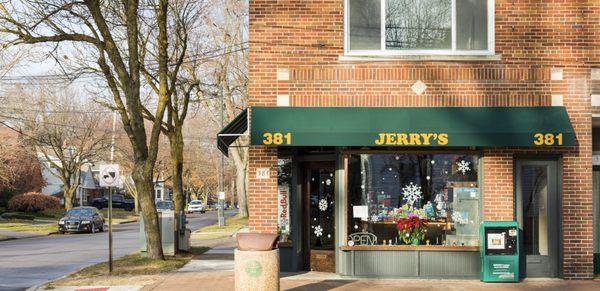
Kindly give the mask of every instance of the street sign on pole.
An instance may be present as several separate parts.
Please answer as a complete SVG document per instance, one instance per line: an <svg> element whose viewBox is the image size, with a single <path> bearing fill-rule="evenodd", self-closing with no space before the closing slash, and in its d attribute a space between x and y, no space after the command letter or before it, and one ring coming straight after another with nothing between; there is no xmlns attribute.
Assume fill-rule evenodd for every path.
<svg viewBox="0 0 600 291"><path fill-rule="evenodd" d="M101 165L99 171L100 169L99 185L102 187L114 187L118 185L120 179L119 170L119 165L117 164L109 164L105 165Z"/></svg>
<svg viewBox="0 0 600 291"><path fill-rule="evenodd" d="M113 265L112 226L112 199L114 187L118 185L120 179L119 168L119 164L110 164L106 165L100 165L100 172L99 183L101 187L109 187L108 204L108 220L109 242L109 273L112 273L113 269Z"/></svg>

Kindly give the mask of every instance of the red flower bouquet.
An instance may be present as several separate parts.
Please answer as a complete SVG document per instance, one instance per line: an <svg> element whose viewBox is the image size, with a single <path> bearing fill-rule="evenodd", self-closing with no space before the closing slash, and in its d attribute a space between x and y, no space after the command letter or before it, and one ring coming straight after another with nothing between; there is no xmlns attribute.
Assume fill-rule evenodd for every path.
<svg viewBox="0 0 600 291"><path fill-rule="evenodd" d="M400 239L406 244L410 244L417 245L425 238L427 219L418 217L418 215L410 213L406 217L398 219L397 228Z"/></svg>

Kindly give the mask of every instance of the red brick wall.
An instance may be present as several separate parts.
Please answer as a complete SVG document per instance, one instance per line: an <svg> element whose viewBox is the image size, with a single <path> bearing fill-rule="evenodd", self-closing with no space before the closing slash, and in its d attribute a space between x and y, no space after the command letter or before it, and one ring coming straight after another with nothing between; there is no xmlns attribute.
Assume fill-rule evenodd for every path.
<svg viewBox="0 0 600 291"><path fill-rule="evenodd" d="M563 94L564 102L576 132L578 147L558 152L563 154L563 235L564 273L566 278L592 278L591 111L600 112L590 106L591 81L589 69L600 66L600 1L532 0L495 0L495 50L501 57L499 61L358 61L338 60L343 53L343 0L252 0L250 4L250 59L249 82L250 106L272 106L276 104L276 96L282 94L289 95L291 106L550 106L552 94ZM533 151L526 149L485 149L484 154L484 219L513 219L513 156ZM250 226L257 231L276 231L276 179L254 180L255 167L270 167L274 173L276 164L276 150L253 146L250 152ZM409 88L418 80L423 81L429 88L419 97ZM550 81L552 67L564 67L564 80ZM290 81L276 81L277 68L288 68L290 75Z"/></svg>
<svg viewBox="0 0 600 291"><path fill-rule="evenodd" d="M513 207L514 203L513 178L513 152L509 150L504 151L491 149L486 149L483 154L483 167L484 179L483 183L484 205L483 211L484 219L489 220L514 220L514 211Z"/></svg>
<svg viewBox="0 0 600 291"><path fill-rule="evenodd" d="M248 194L249 224L250 230L254 232L269 233L277 233L277 194L277 149L273 147L258 146L254 146L249 149L248 181L249 189ZM270 168L270 177L267 179L258 179L255 172L260 168Z"/></svg>

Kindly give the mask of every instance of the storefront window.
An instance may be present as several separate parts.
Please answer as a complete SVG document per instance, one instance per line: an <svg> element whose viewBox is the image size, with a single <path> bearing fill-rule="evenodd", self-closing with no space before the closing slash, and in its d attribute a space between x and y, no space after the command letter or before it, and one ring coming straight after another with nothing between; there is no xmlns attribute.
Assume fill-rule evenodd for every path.
<svg viewBox="0 0 600 291"><path fill-rule="evenodd" d="M290 204L291 182L291 171L292 159L278 159L278 230L280 237L281 241L288 241L290 233L290 214L289 212L290 208Z"/></svg>
<svg viewBox="0 0 600 291"><path fill-rule="evenodd" d="M348 245L392 245L409 244L459 246L475 246L479 245L478 234L480 218L480 194L478 182L478 156L471 154L356 154L348 156Z"/></svg>

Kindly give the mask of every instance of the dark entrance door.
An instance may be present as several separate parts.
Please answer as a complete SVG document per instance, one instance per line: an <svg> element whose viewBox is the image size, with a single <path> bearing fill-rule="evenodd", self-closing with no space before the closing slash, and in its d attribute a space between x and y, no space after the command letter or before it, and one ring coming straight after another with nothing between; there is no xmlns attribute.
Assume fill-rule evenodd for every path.
<svg viewBox="0 0 600 291"><path fill-rule="evenodd" d="M521 274L528 277L558 277L559 212L557 160L517 160L516 165L516 171L515 175L516 183L517 220L522 231L522 243Z"/></svg>
<svg viewBox="0 0 600 291"><path fill-rule="evenodd" d="M324 272L335 272L335 258L334 245L335 229L334 208L335 204L334 197L335 192L334 169L334 163L311 163L306 165L304 195L304 240L306 253L305 254L305 269L310 270Z"/></svg>

